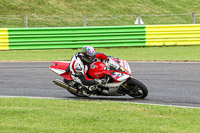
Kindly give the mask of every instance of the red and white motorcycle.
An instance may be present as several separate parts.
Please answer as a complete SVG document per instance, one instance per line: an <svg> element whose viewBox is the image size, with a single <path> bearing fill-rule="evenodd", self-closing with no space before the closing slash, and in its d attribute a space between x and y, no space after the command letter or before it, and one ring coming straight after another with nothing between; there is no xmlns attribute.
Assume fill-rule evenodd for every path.
<svg viewBox="0 0 200 133"><path fill-rule="evenodd" d="M90 89L91 90L93 95L108 96L124 96L127 94L132 97L137 98L141 98L141 99L145 98L148 94L148 90L146 86L141 82L131 76L131 70L129 65L127 61L113 58L109 58L109 62L102 62L98 61L94 62L91 64L87 74L88 74L88 77L95 79L102 79L102 78L106 79L107 83L105 85L91 86ZM77 83L71 78L70 73L69 67L68 67L70 62L68 62L54 61L51 65L49 69L64 78L64 80L62 81L58 79L53 81L55 84L66 89L67 90L72 94L79 97L86 97L89 95L85 96L82 89L83 85Z"/></svg>

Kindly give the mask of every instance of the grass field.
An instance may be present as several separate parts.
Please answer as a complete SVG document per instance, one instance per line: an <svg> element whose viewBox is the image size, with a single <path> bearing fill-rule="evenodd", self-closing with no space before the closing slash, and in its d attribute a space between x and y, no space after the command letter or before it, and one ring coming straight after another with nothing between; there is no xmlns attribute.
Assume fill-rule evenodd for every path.
<svg viewBox="0 0 200 133"><path fill-rule="evenodd" d="M98 52L102 52L106 54L111 56L115 56L121 59L123 59L135 61L200 61L200 46L171 46L169 47L130 47L110 48L96 48L97 53ZM67 60L71 60L71 57L77 52L82 50L80 49L57 49L53 50L20 50L4 51L0 51L0 61L44 61Z"/></svg>
<svg viewBox="0 0 200 133"><path fill-rule="evenodd" d="M87 26L98 26L129 25L133 25L138 15L158 15L156 16L141 16L145 24L192 24L192 13L196 13L196 23L199 24L200 22L200 10L199 12L200 4L200 0L180 0L176 1L172 0L114 0L111 1L107 0L86 0L82 1L78 0L33 0L14 0L0 0L1 3L0 8L0 28L7 28L14 27L18 28L20 27L24 27L24 14L28 15L28 23L29 27L60 27L83 26L83 15L87 15ZM181 15L175 15L161 16L164 14L183 14ZM182 15L186 13L188 15Z"/></svg>
<svg viewBox="0 0 200 133"><path fill-rule="evenodd" d="M200 109L190 108L169 107L150 105L142 105L131 103L110 102L92 101L61 100L45 99L14 98L0 98L0 133L8 133L6 132L14 133L22 133L26 132L31 133L51 133L49 132L56 133L64 132L75 133L79 132L82 133L136 133L138 132L141 133L186 133L196 133L200 131L199 121L200 119Z"/></svg>

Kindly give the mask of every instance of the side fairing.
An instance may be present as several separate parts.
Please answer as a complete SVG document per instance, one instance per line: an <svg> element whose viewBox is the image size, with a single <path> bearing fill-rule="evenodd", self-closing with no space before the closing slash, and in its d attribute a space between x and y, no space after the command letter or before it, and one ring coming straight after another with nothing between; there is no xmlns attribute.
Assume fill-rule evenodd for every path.
<svg viewBox="0 0 200 133"><path fill-rule="evenodd" d="M70 75L70 71L66 72L67 67L68 67L70 62L62 61L54 61L51 65L49 69L59 75L68 80L72 80L71 76Z"/></svg>

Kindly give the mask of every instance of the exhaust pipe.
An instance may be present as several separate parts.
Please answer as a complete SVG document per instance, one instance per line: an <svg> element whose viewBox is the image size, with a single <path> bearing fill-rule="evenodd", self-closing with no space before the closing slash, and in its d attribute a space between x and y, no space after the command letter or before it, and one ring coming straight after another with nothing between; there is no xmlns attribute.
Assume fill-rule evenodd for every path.
<svg viewBox="0 0 200 133"><path fill-rule="evenodd" d="M77 93L77 90L74 88L70 86L64 82L58 79L57 79L53 81L55 84L71 92Z"/></svg>

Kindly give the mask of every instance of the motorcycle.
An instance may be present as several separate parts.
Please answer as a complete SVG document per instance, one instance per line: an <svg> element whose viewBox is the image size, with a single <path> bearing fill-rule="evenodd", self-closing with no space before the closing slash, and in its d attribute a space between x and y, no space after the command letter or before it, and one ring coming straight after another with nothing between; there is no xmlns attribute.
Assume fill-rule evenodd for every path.
<svg viewBox="0 0 200 133"><path fill-rule="evenodd" d="M134 98L144 99L148 94L148 90L146 86L143 83L136 79L131 76L131 70L129 65L127 61L114 58L109 58L109 61L96 61L91 64L87 73L87 76L92 79L105 79L107 84L103 85L91 86L88 88L93 91L92 92L91 94L99 96L123 96L128 95ZM71 78L70 73L69 66L70 62L64 61L54 61L51 65L49 69L64 78L63 81L58 79L54 80L53 82L57 85L64 88L70 92L72 94L78 97L89 97L83 93L83 89L84 85L77 83Z"/></svg>

